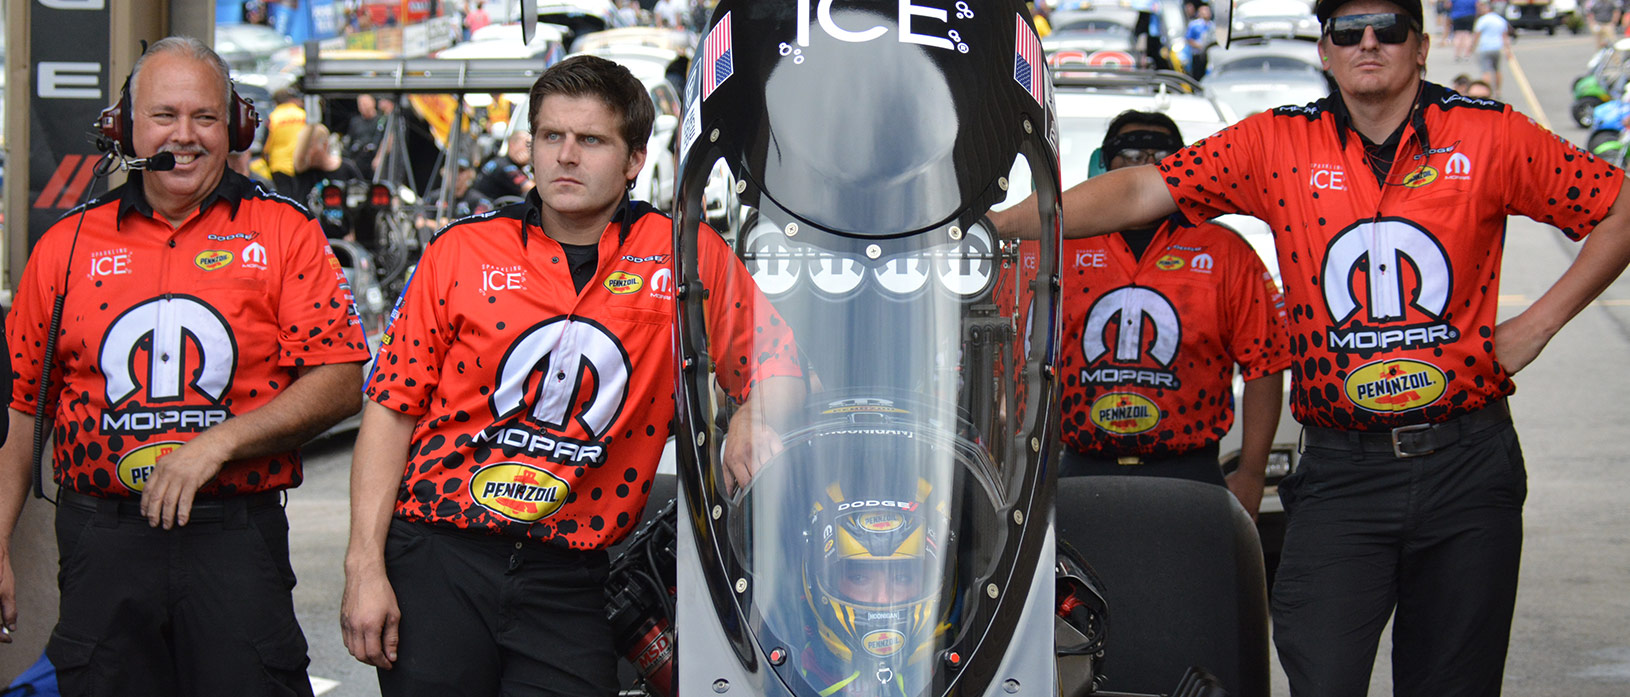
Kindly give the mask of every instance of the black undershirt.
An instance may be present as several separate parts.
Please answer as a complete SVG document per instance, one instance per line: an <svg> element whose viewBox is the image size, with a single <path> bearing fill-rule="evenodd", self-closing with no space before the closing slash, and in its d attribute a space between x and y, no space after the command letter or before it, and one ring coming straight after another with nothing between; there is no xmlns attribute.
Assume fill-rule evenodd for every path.
<svg viewBox="0 0 1630 697"><path fill-rule="evenodd" d="M1387 175L1390 171L1399 149L1401 138L1406 122L1399 125L1384 142L1378 145L1373 143L1361 133L1358 133L1366 153L1366 159L1378 181L1378 186L1384 186Z"/></svg>
<svg viewBox="0 0 1630 697"><path fill-rule="evenodd" d="M1150 227L1142 229L1124 231L1120 233L1123 240L1131 250L1135 258L1140 260L1152 241L1153 238L1159 227Z"/></svg>
<svg viewBox="0 0 1630 697"><path fill-rule="evenodd" d="M592 280L597 269L598 253L598 244L579 245L560 243L564 251L576 291L580 293Z"/></svg>

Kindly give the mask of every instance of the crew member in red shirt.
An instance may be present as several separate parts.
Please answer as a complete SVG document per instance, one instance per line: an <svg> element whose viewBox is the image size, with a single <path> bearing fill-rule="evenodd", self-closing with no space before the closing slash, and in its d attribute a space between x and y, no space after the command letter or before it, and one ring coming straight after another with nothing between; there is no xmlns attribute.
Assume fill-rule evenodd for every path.
<svg viewBox="0 0 1630 697"><path fill-rule="evenodd" d="M669 218L625 194L641 168L655 110L641 83L622 66L586 55L550 67L530 90L531 151L538 184L523 202L452 224L430 243L398 305L373 372L353 463L351 533L342 626L347 647L358 659L378 667L384 695L502 694L605 695L615 693L615 657L604 605L608 547L635 529L675 412L673 225ZM802 382L791 334L720 236L704 234L698 253L718 381L738 403L792 392ZM756 406L742 405L723 450L731 478L742 483L781 446Z"/></svg>
<svg viewBox="0 0 1630 697"><path fill-rule="evenodd" d="M1130 168L1098 177L1065 193L1065 222L1069 236L1112 232L1176 213L1194 222L1232 211L1258 216L1271 224L1290 307L1293 413L1304 426L1304 458L1279 489L1287 514L1287 531L1272 598L1275 642L1295 695L1365 695L1380 634L1391 616L1395 695L1490 695L1500 693L1517 583L1527 474L1505 398L1514 390L1511 376L1534 360L1551 337L1618 277L1630 259L1630 213L1622 172L1558 138L1502 103L1460 95L1422 79L1428 47L1419 0L1322 0L1315 9L1324 29L1318 50L1339 89L1326 100L1257 114L1150 167ZM1531 306L1501 323L1496 321L1502 244L1508 214L1524 214L1585 242L1572 266ZM994 221L1005 234L1034 235L1037 222L1015 214Z"/></svg>
<svg viewBox="0 0 1630 697"><path fill-rule="evenodd" d="M46 336L56 297L64 297L48 407L53 430L61 600L59 619L46 648L64 695L150 695L311 694L306 642L295 617L283 491L301 483L300 445L359 409L366 340L343 274L317 222L303 208L226 168L228 150L248 148L255 115L231 92L227 64L206 45L188 36L157 41L135 64L119 129L125 156L174 155L173 170L132 173L125 184L62 218L37 243L20 282L6 340L19 378L10 397L12 431L0 457L0 545L8 544L31 483L31 441ZM9 550L0 546L0 611L8 627L17 620Z"/></svg>
<svg viewBox="0 0 1630 697"><path fill-rule="evenodd" d="M1167 222L1064 243L1064 333L1062 409L1063 439L1067 447L1060 475L1108 474L1172 476L1227 486L1254 518L1261 503L1266 463L1283 400L1282 372L1289 364L1283 297L1254 249L1235 232L1210 223L1188 226ZM1164 114L1128 110L1111 121L1100 154L1110 171L1155 161L1183 148L1178 125ZM1242 450L1239 468L1224 480L1218 461L1218 443L1233 424L1232 378L1237 364L1245 381L1242 399Z"/></svg>

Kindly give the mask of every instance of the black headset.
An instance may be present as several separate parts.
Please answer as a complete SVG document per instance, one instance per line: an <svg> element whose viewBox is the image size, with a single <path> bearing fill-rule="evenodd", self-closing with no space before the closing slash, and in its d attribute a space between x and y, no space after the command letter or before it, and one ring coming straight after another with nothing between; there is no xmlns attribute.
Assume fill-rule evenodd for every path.
<svg viewBox="0 0 1630 697"><path fill-rule="evenodd" d="M127 77L121 89L120 100L101 111L95 125L101 136L118 145L121 154L127 157L135 157L133 138L134 127L130 91L131 78ZM254 140L260 118L252 103L242 98L234 89L230 89L228 133L228 147L231 152L241 152L249 149Z"/></svg>

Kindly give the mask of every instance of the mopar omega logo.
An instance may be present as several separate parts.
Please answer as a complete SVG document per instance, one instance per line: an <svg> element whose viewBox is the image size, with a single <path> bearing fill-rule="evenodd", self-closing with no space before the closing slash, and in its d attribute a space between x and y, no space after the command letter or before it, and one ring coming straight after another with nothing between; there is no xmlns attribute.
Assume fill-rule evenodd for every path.
<svg viewBox="0 0 1630 697"><path fill-rule="evenodd" d="M1434 403L1445 393L1447 381L1443 372L1431 364L1412 360L1389 360L1371 363L1355 369L1345 381L1345 391L1350 401L1364 410L1379 412L1393 412L1417 409Z"/></svg>
<svg viewBox="0 0 1630 697"><path fill-rule="evenodd" d="M1128 393L1111 393L1098 398L1090 407L1089 414L1091 421L1100 429L1116 435L1133 435L1152 430L1160 421L1161 413L1157 405L1147 398L1140 395Z"/></svg>
<svg viewBox="0 0 1630 697"><path fill-rule="evenodd" d="M178 441L167 441L146 445L129 452L119 459L116 469L118 478L123 485L134 492L142 492L150 476L157 460L181 447L182 443Z"/></svg>
<svg viewBox="0 0 1630 697"><path fill-rule="evenodd" d="M1110 292L1099 298L1090 309L1084 324L1081 342L1084 355L1089 362L1097 360L1108 351L1105 335L1109 327L1119 321L1114 359L1119 362L1132 363L1139 361L1145 342L1143 338L1144 320L1148 320L1156 332L1150 354L1161 366L1169 366L1172 362L1179 345L1181 330L1176 311L1170 302L1156 291L1147 288L1128 286Z"/></svg>
<svg viewBox="0 0 1630 697"><path fill-rule="evenodd" d="M1328 346L1337 352L1362 352L1393 348L1426 348L1458 340L1458 330L1443 320L1451 295L1452 273L1448 256L1437 240L1409 220L1385 219L1377 221L1365 220L1339 233L1330 243L1326 253L1321 280L1324 299L1334 325L1329 329Z"/></svg>
<svg viewBox="0 0 1630 697"><path fill-rule="evenodd" d="M569 485L562 479L544 470L514 462L505 462L483 468L472 477L469 485L472 498L482 506L510 520L526 523L531 523L552 516L564 504L570 492Z"/></svg>

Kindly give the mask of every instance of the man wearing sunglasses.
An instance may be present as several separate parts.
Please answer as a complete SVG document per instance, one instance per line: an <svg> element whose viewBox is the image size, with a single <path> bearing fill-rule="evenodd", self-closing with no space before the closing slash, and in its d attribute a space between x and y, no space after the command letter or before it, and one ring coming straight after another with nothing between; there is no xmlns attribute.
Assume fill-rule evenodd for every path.
<svg viewBox="0 0 1630 697"><path fill-rule="evenodd" d="M1284 300L1255 250L1233 231L1208 223L1184 227L1168 221L1065 243L1063 375L1063 439L1066 445L1060 475L1140 475L1176 477L1228 487L1254 519L1260 507L1267 459L1283 400L1282 372L1289 365ZM1127 110L1111 121L1099 155L1110 171L1157 162L1183 147L1177 124L1165 114ZM1243 434L1240 467L1225 479L1218 464L1219 439L1229 431L1234 417L1231 383L1237 364L1245 384L1241 408Z"/></svg>
<svg viewBox="0 0 1630 697"><path fill-rule="evenodd" d="M1089 180L1063 194L1066 236L1107 234L1175 214L1194 223L1225 213L1254 214L1273 229L1289 307L1293 415L1304 425L1302 460L1279 489L1288 525L1272 598L1275 640L1294 695L1365 695L1380 634L1392 616L1394 695L1494 695L1500 692L1517 584L1527 473L1505 399L1515 389L1511 376L1533 361L1555 333L1606 288L1630 262L1630 196L1621 196L1624 173L1565 142L1498 101L1470 99L1422 79L1428 50L1419 0L1322 0L1314 9L1325 30L1318 49L1337 90L1322 101L1259 113L1150 167L1129 167ZM1585 241L1571 267L1530 307L1498 323L1499 272L1508 213L1525 215ZM1020 205L991 217L1003 235L1038 234L1039 221Z"/></svg>

